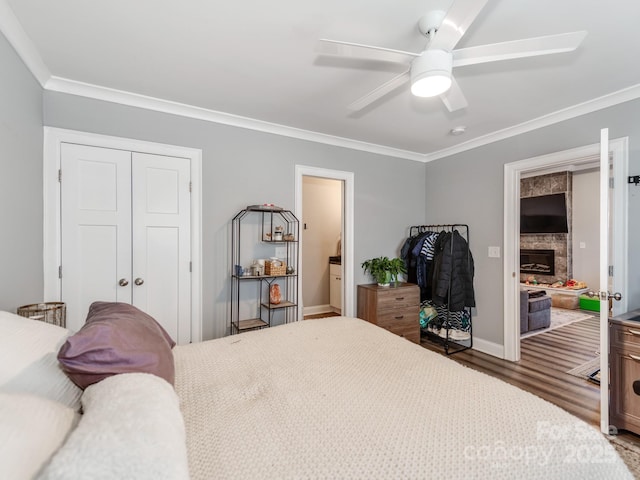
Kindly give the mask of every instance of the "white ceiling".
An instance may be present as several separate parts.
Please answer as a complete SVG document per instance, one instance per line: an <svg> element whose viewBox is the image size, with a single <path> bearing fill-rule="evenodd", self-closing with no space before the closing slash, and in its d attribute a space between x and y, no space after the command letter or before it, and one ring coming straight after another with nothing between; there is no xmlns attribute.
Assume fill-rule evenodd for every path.
<svg viewBox="0 0 640 480"><path fill-rule="evenodd" d="M355 116L345 106L402 71L396 65L320 56L315 51L318 38L329 38L419 52L426 43L416 28L419 17L432 8L448 9L452 0L325 0L321 1L275 0L214 1L208 0L111 0L105 3L82 0L2 0L5 14L13 12L13 24L5 18L0 26L22 56L41 57L43 70L54 77L44 88L72 92L75 82L124 91L286 127L290 134L307 131L371 144L409 158L426 159L495 138L528 125L535 125L640 95L640 41L635 38L640 17L640 2L629 0L491 0L455 48L579 30L589 31L585 40L576 52L455 68L454 74L470 105L465 110L449 113L439 98L419 99L411 96L408 87L402 87ZM454 137L447 132L459 125L468 127L465 135ZM227 117L242 125L244 118ZM605 95L609 97L584 105Z"/></svg>

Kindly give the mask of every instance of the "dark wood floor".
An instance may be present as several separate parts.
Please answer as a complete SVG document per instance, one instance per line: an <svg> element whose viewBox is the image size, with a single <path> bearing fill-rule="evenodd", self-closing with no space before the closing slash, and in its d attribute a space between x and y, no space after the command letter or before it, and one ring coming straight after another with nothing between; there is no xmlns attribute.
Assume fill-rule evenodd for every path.
<svg viewBox="0 0 640 480"><path fill-rule="evenodd" d="M304 320L318 319L336 316L340 316L340 314L332 312L327 312L327 313L308 315L304 315Z"/></svg>
<svg viewBox="0 0 640 480"><path fill-rule="evenodd" d="M473 350L468 350L448 356L454 360L476 370L486 373L534 394L562 408L589 423L599 428L600 391L598 385L566 373L570 370L597 356L599 348L599 319L595 317L558 328L554 330L521 340L521 360L517 363L504 360ZM442 346L434 343L423 337L420 345L433 351L444 354ZM624 433L624 438L640 445L640 436Z"/></svg>

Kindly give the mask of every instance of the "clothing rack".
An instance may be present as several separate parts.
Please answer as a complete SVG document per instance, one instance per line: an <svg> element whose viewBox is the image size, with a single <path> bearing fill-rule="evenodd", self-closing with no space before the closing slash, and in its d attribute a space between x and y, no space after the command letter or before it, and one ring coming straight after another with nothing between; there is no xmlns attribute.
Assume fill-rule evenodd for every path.
<svg viewBox="0 0 640 480"><path fill-rule="evenodd" d="M437 317L425 328L421 327L421 331L427 339L443 345L446 354L450 355L472 348L473 344L472 323L472 308L475 304L473 289L473 260L470 249L468 224L428 224L426 225L414 225L409 228L409 237L405 243L409 248L409 256L418 249L424 255L425 247L419 242L429 236L430 246L435 243L431 265L422 258L423 266L422 274L426 278L438 277L437 291L445 296L438 296L429 291L430 287L422 282L421 289L421 318L424 312L437 310ZM460 306L459 293L460 281L465 287L464 300ZM445 257L448 261L448 270L444 271L440 268ZM452 293L457 288L455 302L452 310ZM407 263L405 246L403 248L403 257ZM434 278L431 288L437 283ZM456 329L453 325L463 328Z"/></svg>

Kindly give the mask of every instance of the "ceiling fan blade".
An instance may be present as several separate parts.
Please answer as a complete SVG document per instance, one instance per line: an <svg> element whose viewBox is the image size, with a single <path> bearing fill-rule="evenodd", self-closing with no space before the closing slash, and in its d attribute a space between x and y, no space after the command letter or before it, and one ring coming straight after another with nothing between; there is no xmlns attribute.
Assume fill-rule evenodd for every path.
<svg viewBox="0 0 640 480"><path fill-rule="evenodd" d="M414 53L380 47L327 39L319 39L316 50L318 53L326 55L343 56L370 60L407 64L420 55Z"/></svg>
<svg viewBox="0 0 640 480"><path fill-rule="evenodd" d="M467 101L463 93L455 79L452 76L452 84L448 91L440 95L443 102L449 111L451 112L462 109L467 107L468 105Z"/></svg>
<svg viewBox="0 0 640 480"><path fill-rule="evenodd" d="M389 81L383 84L364 96L350 104L347 108L353 111L359 111L407 82L410 78L410 70L407 70Z"/></svg>
<svg viewBox="0 0 640 480"><path fill-rule="evenodd" d="M581 44L587 33L586 30L566 33L484 45L466 48L453 51L453 66L455 67L496 61L573 51Z"/></svg>
<svg viewBox="0 0 640 480"><path fill-rule="evenodd" d="M453 4L447 12L433 39L428 46L429 49L441 49L447 51L451 51L489 0L454 0Z"/></svg>

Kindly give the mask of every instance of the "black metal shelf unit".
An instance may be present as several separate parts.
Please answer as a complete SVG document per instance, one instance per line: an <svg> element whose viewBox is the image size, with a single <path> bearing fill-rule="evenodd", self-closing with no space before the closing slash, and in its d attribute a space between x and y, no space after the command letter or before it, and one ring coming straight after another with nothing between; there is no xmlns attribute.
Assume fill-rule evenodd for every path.
<svg viewBox="0 0 640 480"><path fill-rule="evenodd" d="M231 296L230 329L231 334L273 326L274 322L285 323L297 321L298 313L298 273L299 251L299 221L292 212L278 207L260 206L249 206L236 214L232 221L231 258ZM261 254L268 253L270 258L274 256L276 247L284 247L286 253L278 259L286 264L286 269L275 274L253 274L250 269L250 262ZM279 285L283 301L277 304L270 303L270 288L276 283ZM245 242L242 237L243 230L259 238Z"/></svg>
<svg viewBox="0 0 640 480"><path fill-rule="evenodd" d="M437 316L425 327L421 327L421 333L428 339L443 346L447 355L453 354L472 348L473 344L472 317L472 308L475 304L473 290L473 277L474 269L469 240L469 226L464 224L433 224L412 226L409 230L409 240L416 239L415 246L420 239L430 235L431 246L423 245L420 254L429 260L422 259L426 269L421 271L427 280L426 284L421 285L421 318L426 309L435 309ZM452 305L452 285L458 285L462 282L471 289L462 305L457 301L454 309ZM448 255L451 262L445 262L448 269L442 276L437 274L438 262L438 255ZM441 279L445 279L444 285L439 285L440 294L446 288L445 296L437 296L433 290L437 281L442 281L435 278L434 273ZM456 278L460 274L466 275L464 279ZM427 251L433 247L432 252ZM409 281L415 280L409 277ZM417 283L422 283L416 279Z"/></svg>

